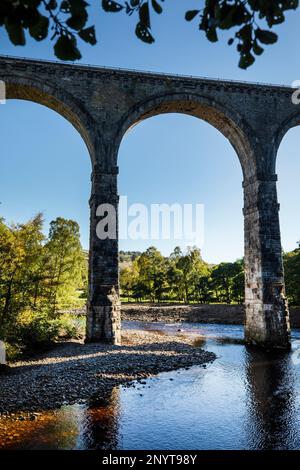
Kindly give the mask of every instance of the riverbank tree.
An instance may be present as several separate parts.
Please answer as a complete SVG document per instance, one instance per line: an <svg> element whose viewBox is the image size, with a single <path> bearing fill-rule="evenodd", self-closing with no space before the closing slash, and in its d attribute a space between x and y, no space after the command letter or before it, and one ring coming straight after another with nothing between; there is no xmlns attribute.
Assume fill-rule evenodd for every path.
<svg viewBox="0 0 300 470"><path fill-rule="evenodd" d="M290 305L295 306L299 306L300 304L300 247L290 252L284 254L285 282L286 280L286 290L289 302Z"/></svg>
<svg viewBox="0 0 300 470"><path fill-rule="evenodd" d="M79 306L78 291L85 285L87 274L87 266L86 259L80 243L79 225L71 220L59 218L51 222L49 235L47 239L43 233L43 219L42 214L38 214L27 222L22 224L7 224L4 219L0 219L0 338L5 340L9 343L21 348L50 342L60 334L63 328L67 334L74 333L71 326L60 318L60 309L72 306Z"/></svg>
<svg viewBox="0 0 300 470"><path fill-rule="evenodd" d="M244 275L243 260L239 260L234 263L222 263L218 265L212 265L207 263L202 259L201 252L197 247L189 247L184 253L180 247L176 247L169 257L164 257L155 247L151 247L136 257L130 264L127 259L125 267L121 265L120 280L122 294L128 300L157 302L164 301L175 301L187 303L191 302L208 303L215 302L224 303L243 303L244 287Z"/></svg>
<svg viewBox="0 0 300 470"><path fill-rule="evenodd" d="M202 258L200 250L196 247L189 247L185 253L177 246L169 257L163 257L156 248L152 247L141 253L135 252L130 261L130 253L122 252L120 276L121 292L124 300L159 302L164 301L190 303L188 302L207 303L244 303L244 288L245 280L243 259L232 262L225 262L215 265L206 263ZM300 306L300 247L292 251L283 254L286 290L286 295L291 306Z"/></svg>
<svg viewBox="0 0 300 470"><path fill-rule="evenodd" d="M0 339L4 339L12 348L21 349L46 345L61 337L73 337L78 335L78 327L74 323L74 316L68 318L60 312L84 306L87 297L88 275L88 251L82 249L80 241L80 230L77 222L59 217L51 222L48 236L44 235L42 214L38 214L26 223L10 224L0 217ZM177 246L168 257L162 255L156 247L150 247L143 252L120 252L120 275L121 295L123 300L134 301L200 303L244 303L244 264L242 259L232 263L225 262L215 265L204 262L200 250L196 247L189 247L185 252ZM293 251L284 254L284 264L287 295L291 306L300 306L300 246Z"/></svg>

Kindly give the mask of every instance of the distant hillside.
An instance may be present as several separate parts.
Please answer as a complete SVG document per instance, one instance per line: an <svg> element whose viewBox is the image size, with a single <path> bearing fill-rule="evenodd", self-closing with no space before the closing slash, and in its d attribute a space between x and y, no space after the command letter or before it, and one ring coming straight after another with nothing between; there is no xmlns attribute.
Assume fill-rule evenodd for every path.
<svg viewBox="0 0 300 470"><path fill-rule="evenodd" d="M139 251L120 251L119 254L119 259L121 263L124 262L131 262L139 256L141 255L141 252Z"/></svg>
<svg viewBox="0 0 300 470"><path fill-rule="evenodd" d="M126 262L130 263L139 256L141 255L141 252L139 251L120 251L119 253L119 257L120 263L126 263ZM86 258L88 259L89 254L89 250L87 250L83 249L83 252Z"/></svg>

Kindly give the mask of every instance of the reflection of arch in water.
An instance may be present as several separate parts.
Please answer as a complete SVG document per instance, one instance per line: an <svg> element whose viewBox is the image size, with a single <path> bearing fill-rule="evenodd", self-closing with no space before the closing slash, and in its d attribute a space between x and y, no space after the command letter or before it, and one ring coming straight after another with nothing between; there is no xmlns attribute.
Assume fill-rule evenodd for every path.
<svg viewBox="0 0 300 470"><path fill-rule="evenodd" d="M295 384L294 367L291 361L291 355L284 353L273 353L257 350L247 349L246 356L247 406L247 410L248 418L245 425L248 436L248 441L252 449L270 450L281 449L290 449L297 448L297 444L295 439L297 432L297 412L295 404Z"/></svg>

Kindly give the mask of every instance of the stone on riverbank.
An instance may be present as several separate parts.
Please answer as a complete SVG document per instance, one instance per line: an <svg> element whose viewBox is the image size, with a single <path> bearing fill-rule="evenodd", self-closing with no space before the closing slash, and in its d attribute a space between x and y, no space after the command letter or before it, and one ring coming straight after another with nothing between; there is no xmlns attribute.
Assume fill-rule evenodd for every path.
<svg viewBox="0 0 300 470"><path fill-rule="evenodd" d="M115 385L128 383L133 380L145 378L160 372L169 371L192 366L205 364L214 360L216 356L193 345L196 338L179 333L175 335L164 335L160 332L150 332L127 330L122 332L122 346L117 346L96 343L86 344L79 342L69 342L58 344L49 352L29 360L15 363L11 365L9 374L0 375L0 413L19 411L38 411L57 408L64 404L70 404L85 400L94 400L106 396Z"/></svg>

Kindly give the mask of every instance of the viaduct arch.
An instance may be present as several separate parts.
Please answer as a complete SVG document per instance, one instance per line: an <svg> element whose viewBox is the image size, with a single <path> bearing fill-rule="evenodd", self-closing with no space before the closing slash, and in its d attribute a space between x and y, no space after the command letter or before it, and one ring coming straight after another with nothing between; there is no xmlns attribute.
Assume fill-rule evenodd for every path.
<svg viewBox="0 0 300 470"><path fill-rule="evenodd" d="M7 99L22 99L34 101L55 110L71 122L81 135L88 148L92 164L92 188L90 202L90 244L88 312L86 341L106 341L118 344L120 340L120 315L118 257L118 239L100 240L96 234L96 226L99 220L96 214L98 205L105 203L114 204L117 213L118 205L117 177L118 173L117 157L122 138L129 128L144 119L158 114L174 112L192 115L208 122L218 129L230 141L238 156L243 172L245 236L245 299L246 315L245 336L248 343L271 348L290 348L289 315L285 292L280 231L275 169L277 152L282 138L290 128L300 123L300 111L292 101L292 95L295 90L289 87L170 75L86 66L0 56L0 80L5 82Z"/></svg>

